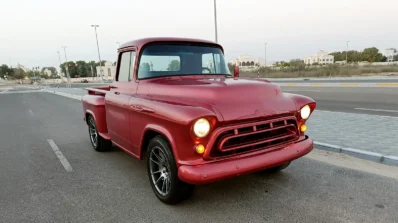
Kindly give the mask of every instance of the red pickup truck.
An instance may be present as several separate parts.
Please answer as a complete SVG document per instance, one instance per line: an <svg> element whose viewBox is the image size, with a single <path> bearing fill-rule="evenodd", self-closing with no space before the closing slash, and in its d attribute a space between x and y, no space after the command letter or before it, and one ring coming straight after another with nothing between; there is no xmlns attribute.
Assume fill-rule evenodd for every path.
<svg viewBox="0 0 398 223"><path fill-rule="evenodd" d="M315 101L310 98L294 94L283 93L279 86L263 79L239 78L239 70L235 68L233 77L224 58L223 48L219 44L205 40L174 38L146 38L125 43L118 50L117 70L113 83L108 87L88 88L88 94L82 98L84 119L87 124L92 145L96 151L106 151L114 144L137 159L146 159L149 181L156 196L163 202L169 204L177 203L191 195L196 184L206 184L238 175L267 170L280 170L285 168L294 160L310 152L313 147L313 141L305 135L306 121L316 107Z"/></svg>

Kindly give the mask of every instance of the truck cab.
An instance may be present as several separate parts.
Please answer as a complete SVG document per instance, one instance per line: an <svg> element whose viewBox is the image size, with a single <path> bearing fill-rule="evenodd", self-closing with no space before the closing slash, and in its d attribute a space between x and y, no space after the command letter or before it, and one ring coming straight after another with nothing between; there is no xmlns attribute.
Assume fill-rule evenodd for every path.
<svg viewBox="0 0 398 223"><path fill-rule="evenodd" d="M84 118L88 126L91 143L96 151L110 150L112 143L134 157L146 160L149 182L156 196L162 201L168 204L174 204L190 196L195 185L210 183L238 175L267 170L280 170L288 166L290 162L310 152L314 146L312 140L305 135L306 122L316 106L315 101L305 96L283 93L279 86L263 79L239 78L239 69L235 68L232 75L225 60L223 47L214 42L194 39L168 38L145 38L123 44L118 50L117 70L113 83L107 87L88 88L88 93L82 99Z"/></svg>

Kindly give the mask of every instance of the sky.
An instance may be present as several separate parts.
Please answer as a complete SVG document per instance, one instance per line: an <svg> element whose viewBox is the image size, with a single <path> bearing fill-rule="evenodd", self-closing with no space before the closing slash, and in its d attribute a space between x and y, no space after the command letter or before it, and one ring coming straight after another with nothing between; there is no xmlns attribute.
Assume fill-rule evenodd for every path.
<svg viewBox="0 0 398 223"><path fill-rule="evenodd" d="M98 24L98 36L102 60L115 61L117 56L117 42L123 43L134 39L158 36L185 37L215 40L214 15L213 0L93 0L1 0L0 5L0 64L21 64L29 68L36 66L59 66L58 50L64 63L65 58L62 46L66 46L68 61L84 60L88 61L93 60L98 61L95 34L92 24ZM376 47L383 51L390 47L398 47L398 0L375 1L371 0L281 0L277 1L261 0L217 0L218 42L224 47L226 58L231 59L240 55L250 55L256 58L265 56L264 42L267 42L267 61L288 60L313 55L319 50L338 51L346 49L346 41L350 40L349 49L361 50L367 47Z"/></svg>

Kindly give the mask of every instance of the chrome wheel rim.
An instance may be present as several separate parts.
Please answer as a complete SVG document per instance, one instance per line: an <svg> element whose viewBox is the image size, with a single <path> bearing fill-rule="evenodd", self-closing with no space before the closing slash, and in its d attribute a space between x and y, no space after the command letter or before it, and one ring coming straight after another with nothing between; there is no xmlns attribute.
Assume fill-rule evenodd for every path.
<svg viewBox="0 0 398 223"><path fill-rule="evenodd" d="M92 143L95 146L93 147L97 147L98 141L98 132L97 134L95 123L92 117L89 120L89 129L90 139Z"/></svg>
<svg viewBox="0 0 398 223"><path fill-rule="evenodd" d="M155 146L152 150L149 156L149 165L151 177L153 183L158 193L162 195L162 196L166 196L170 192L171 188L171 175L170 166L165 153L162 148L158 147L160 146Z"/></svg>

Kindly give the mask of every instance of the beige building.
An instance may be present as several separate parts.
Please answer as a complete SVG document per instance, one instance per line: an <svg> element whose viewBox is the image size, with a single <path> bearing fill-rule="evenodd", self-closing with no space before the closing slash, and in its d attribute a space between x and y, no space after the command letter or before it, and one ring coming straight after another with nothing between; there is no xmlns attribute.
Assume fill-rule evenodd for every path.
<svg viewBox="0 0 398 223"><path fill-rule="evenodd" d="M309 57L304 58L304 60L305 64L310 65L315 64L313 63L324 64L333 64L334 62L334 56L332 55L328 55L330 54L326 52L322 50L321 50L314 55Z"/></svg>
<svg viewBox="0 0 398 223"><path fill-rule="evenodd" d="M21 69L25 72L28 72L32 70L28 68L27 68L24 66L18 63L17 64L15 68L20 69Z"/></svg>
<svg viewBox="0 0 398 223"><path fill-rule="evenodd" d="M104 79L113 79L116 73L116 66L112 64L113 63L108 61L103 64L102 65L102 76L103 74ZM100 74L100 66L97 66L96 68L97 74Z"/></svg>
<svg viewBox="0 0 398 223"><path fill-rule="evenodd" d="M43 74L49 77L53 74L52 73L51 70L50 70L46 68L45 70L44 68Z"/></svg>
<svg viewBox="0 0 398 223"><path fill-rule="evenodd" d="M239 68L243 70L252 70L257 69L259 65L262 66L264 65L264 62L252 57L253 56L247 55L241 55L236 58L229 61L229 63L235 64L237 63L239 64Z"/></svg>

